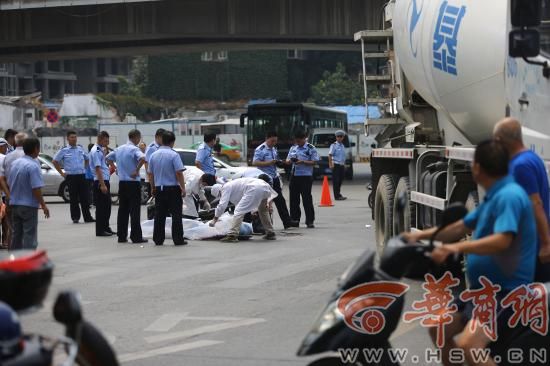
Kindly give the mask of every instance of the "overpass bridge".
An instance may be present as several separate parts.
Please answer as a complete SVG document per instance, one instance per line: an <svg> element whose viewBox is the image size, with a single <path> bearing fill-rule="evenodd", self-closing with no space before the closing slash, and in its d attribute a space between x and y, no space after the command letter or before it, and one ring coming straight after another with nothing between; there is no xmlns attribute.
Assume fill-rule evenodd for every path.
<svg viewBox="0 0 550 366"><path fill-rule="evenodd" d="M118 0L0 0L0 62L16 62L37 60L97 57L111 57L216 50L275 49L360 50L353 40L354 32L365 29L380 29L384 0Z"/></svg>

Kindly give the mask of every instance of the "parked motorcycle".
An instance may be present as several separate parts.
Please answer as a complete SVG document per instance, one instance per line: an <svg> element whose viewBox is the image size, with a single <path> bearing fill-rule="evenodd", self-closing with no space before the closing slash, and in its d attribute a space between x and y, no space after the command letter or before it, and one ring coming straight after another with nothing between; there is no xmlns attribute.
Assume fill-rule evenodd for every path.
<svg viewBox="0 0 550 366"><path fill-rule="evenodd" d="M103 335L89 322L84 319L79 297L75 292L69 291L62 292L58 295L53 308L54 319L65 326L65 336L51 337L35 334L23 334L18 315L30 312L39 308L47 294L52 278L54 266L44 251L14 251L0 254L0 366L50 366L57 362L64 366L78 365L95 366L118 366L116 355Z"/></svg>
<svg viewBox="0 0 550 366"><path fill-rule="evenodd" d="M420 243L412 244L406 243L401 237L394 237L389 241L381 259L379 269L374 266L375 252L369 249L353 264L349 267L339 279L336 291L331 296L328 303L303 341L298 351L298 356L307 356L330 352L331 355L314 360L309 366L364 365L399 365L395 358L389 356L392 346L388 339L396 329L403 311L405 289L396 289L396 296L380 306L369 307L371 318L378 319L382 316L385 320L385 325L381 331L369 334L356 331L346 324L346 320L338 307L341 296L349 290L365 284L374 284L381 280L396 283L402 278L417 280L424 280L425 274L432 274L436 278L440 278L447 270L464 284L463 256L452 256L442 265L435 264L429 255L434 247L433 242L436 232L428 244ZM541 336L525 325L508 329L503 334L499 333L497 341L488 345L492 357L499 356L502 361L500 365L507 365L507 350L517 349L528 355L530 349L547 349L550 342L550 335ZM342 350L355 349L383 349L382 356L375 364L365 359L365 354L359 351L357 360L350 362L333 353ZM463 206L451 206L443 213L442 222L439 230L464 217L467 211ZM550 284L545 284L547 294L550 294ZM532 364L547 365L547 359L544 363L526 362ZM365 325L377 326L376 321Z"/></svg>

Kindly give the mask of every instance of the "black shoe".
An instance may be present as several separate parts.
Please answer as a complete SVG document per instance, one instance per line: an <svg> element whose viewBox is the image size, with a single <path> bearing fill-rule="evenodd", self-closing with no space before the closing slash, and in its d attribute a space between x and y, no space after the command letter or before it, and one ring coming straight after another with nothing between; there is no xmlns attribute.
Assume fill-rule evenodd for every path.
<svg viewBox="0 0 550 366"><path fill-rule="evenodd" d="M336 197L335 200L342 201L347 199L347 197L341 196L340 197Z"/></svg>
<svg viewBox="0 0 550 366"><path fill-rule="evenodd" d="M290 221L285 224L284 223L284 228L287 229L291 227L299 227L299 221L296 221L292 220Z"/></svg>
<svg viewBox="0 0 550 366"><path fill-rule="evenodd" d="M96 233L96 236L101 237L109 237L113 235L112 233L107 232L104 232L100 233Z"/></svg>
<svg viewBox="0 0 550 366"><path fill-rule="evenodd" d="M117 232L115 232L110 228L109 228L105 231L111 234L112 235L117 235Z"/></svg>
<svg viewBox="0 0 550 366"><path fill-rule="evenodd" d="M312 223L308 224L307 223L307 228L315 228L315 225Z"/></svg>
<svg viewBox="0 0 550 366"><path fill-rule="evenodd" d="M129 241L126 239L120 239L119 237L118 242L119 243L126 243Z"/></svg>
<svg viewBox="0 0 550 366"><path fill-rule="evenodd" d="M139 244L148 243L148 240L146 239L140 239L142 240L132 241L134 245L135 244Z"/></svg>
<svg viewBox="0 0 550 366"><path fill-rule="evenodd" d="M86 223L91 223L96 222L96 220L92 218L91 219L87 219L83 221Z"/></svg>
<svg viewBox="0 0 550 366"><path fill-rule="evenodd" d="M79 220L73 220L73 221L74 224L78 224L79 222Z"/></svg>
<svg viewBox="0 0 550 366"><path fill-rule="evenodd" d="M163 246L163 243L155 243L156 246Z"/></svg>
<svg viewBox="0 0 550 366"><path fill-rule="evenodd" d="M271 232L267 233L264 237L263 235L263 239L268 240L276 240L276 234L274 232Z"/></svg>
<svg viewBox="0 0 550 366"><path fill-rule="evenodd" d="M185 240L182 242L178 243L174 243L175 246L183 246L188 244L189 243Z"/></svg>

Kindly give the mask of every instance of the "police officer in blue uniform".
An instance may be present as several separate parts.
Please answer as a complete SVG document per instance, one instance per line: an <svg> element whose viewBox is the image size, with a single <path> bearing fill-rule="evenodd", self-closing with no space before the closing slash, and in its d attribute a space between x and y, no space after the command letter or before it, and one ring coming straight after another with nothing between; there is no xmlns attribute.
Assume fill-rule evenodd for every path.
<svg viewBox="0 0 550 366"><path fill-rule="evenodd" d="M300 222L301 213L300 206L300 196L302 198L306 219L306 224L308 228L314 228L315 215L311 193L313 178L313 171L315 163L320 160L318 153L314 146L306 141L306 132L300 131L295 134L295 145L291 147L286 160L287 164L292 164L291 175L289 189L290 213L292 220Z"/></svg>
<svg viewBox="0 0 550 366"><path fill-rule="evenodd" d="M252 164L257 167L271 178L273 189L277 192L278 196L273 200L285 229L299 226L299 222L292 220L289 213L282 191L280 178L276 165L282 163L279 158L276 146L278 139L277 133L273 131L267 133L265 142L256 148L255 151Z"/></svg>
<svg viewBox="0 0 550 366"><path fill-rule="evenodd" d="M81 212L85 222L95 222L90 213L89 206L89 195L85 175L88 164L88 155L80 145L77 145L77 135L75 131L68 131L66 136L69 145L64 147L57 152L53 159L53 164L58 172L63 176L68 187L70 200L70 212L73 223L79 223Z"/></svg>
<svg viewBox="0 0 550 366"><path fill-rule="evenodd" d="M117 218L117 223L118 243L127 243L128 222L129 216L131 221L131 229L130 238L133 243L146 243L147 239L143 239L140 222L141 200L141 179L139 172L145 161L145 154L139 149L138 145L141 139L141 132L133 128L128 134L129 141L107 155L106 161L117 163L117 173L119 177L119 208Z"/></svg>
<svg viewBox="0 0 550 366"><path fill-rule="evenodd" d="M182 212L183 198L186 194L185 187L185 182L183 173L185 167L178 153L173 150L175 140L175 136L173 132L167 131L163 134L162 141L162 146L152 155L148 164L148 168L151 178L152 193L155 198L155 210L153 239L156 245L163 245L165 238L165 226L167 213L170 213L172 220L172 237L175 245L183 245L187 244L183 237Z"/></svg>
<svg viewBox="0 0 550 366"><path fill-rule="evenodd" d="M92 148L90 155L90 163L92 168L92 172L94 176L94 198L96 209L96 236L110 236L115 234L109 226L109 222L111 213L111 205L110 186L109 182L110 176L110 171L105 158L105 151L109 143L109 134L105 131L101 131L98 135L97 142Z"/></svg>
<svg viewBox="0 0 550 366"><path fill-rule="evenodd" d="M204 143L200 144L197 150L195 163L196 167L202 170L205 174L216 175L216 171L214 167L214 162L212 156L212 149L216 142L216 134L204 134Z"/></svg>
<svg viewBox="0 0 550 366"><path fill-rule="evenodd" d="M331 144L329 151L329 167L332 171L333 189L335 200L345 200L348 198L341 195L341 186L345 176L346 149L343 143L346 133L342 130L335 131L336 141Z"/></svg>
<svg viewBox="0 0 550 366"><path fill-rule="evenodd" d="M155 140L151 143L150 143L146 149L145 154L145 160L148 162L152 154L157 151L162 144L162 137L164 133L166 130L162 128L160 128L156 130L155 136Z"/></svg>

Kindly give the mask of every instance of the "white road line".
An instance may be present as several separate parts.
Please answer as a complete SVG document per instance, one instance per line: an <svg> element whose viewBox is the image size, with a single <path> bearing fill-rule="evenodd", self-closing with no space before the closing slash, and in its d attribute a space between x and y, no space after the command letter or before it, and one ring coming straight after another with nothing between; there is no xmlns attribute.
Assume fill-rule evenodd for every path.
<svg viewBox="0 0 550 366"><path fill-rule="evenodd" d="M210 346L217 345L223 343L223 341L202 340L200 341L192 342L179 345L171 346L164 347L146 351L124 354L118 357L119 362L124 363L153 357L158 356L166 355L189 350Z"/></svg>
<svg viewBox="0 0 550 366"><path fill-rule="evenodd" d="M352 259L357 257L362 251L354 248L353 250L342 250L319 257L315 258L311 258L304 261L283 265L276 266L272 268L261 271L251 273L224 281L219 282L211 285L212 287L231 288L239 288L241 289L254 287L264 283L315 269L347 260L351 261Z"/></svg>
<svg viewBox="0 0 550 366"><path fill-rule="evenodd" d="M136 286L140 287L145 286L155 286L171 282L175 282L183 279L187 279L192 276L213 272L237 266L242 266L248 263L264 260L271 260L279 257L290 256L295 253L299 252L302 250L285 248L283 249L279 248L266 252L261 252L246 256L240 257L235 261L218 262L189 268L182 268L175 271L171 269L167 272L147 273L145 276L120 283L121 286Z"/></svg>
<svg viewBox="0 0 550 366"><path fill-rule="evenodd" d="M168 314L165 314L152 323L151 325L144 329L144 331L151 332L166 332L170 330L174 327L178 325L182 320L186 319L187 313L172 313Z"/></svg>
<svg viewBox="0 0 550 366"><path fill-rule="evenodd" d="M145 340L149 343L154 343L197 336L209 333L213 333L221 331L240 327L249 326L261 323L266 322L266 320L261 318L251 318L237 321L230 322L206 326L201 327L185 331L175 332L164 334L146 337L145 336Z"/></svg>

